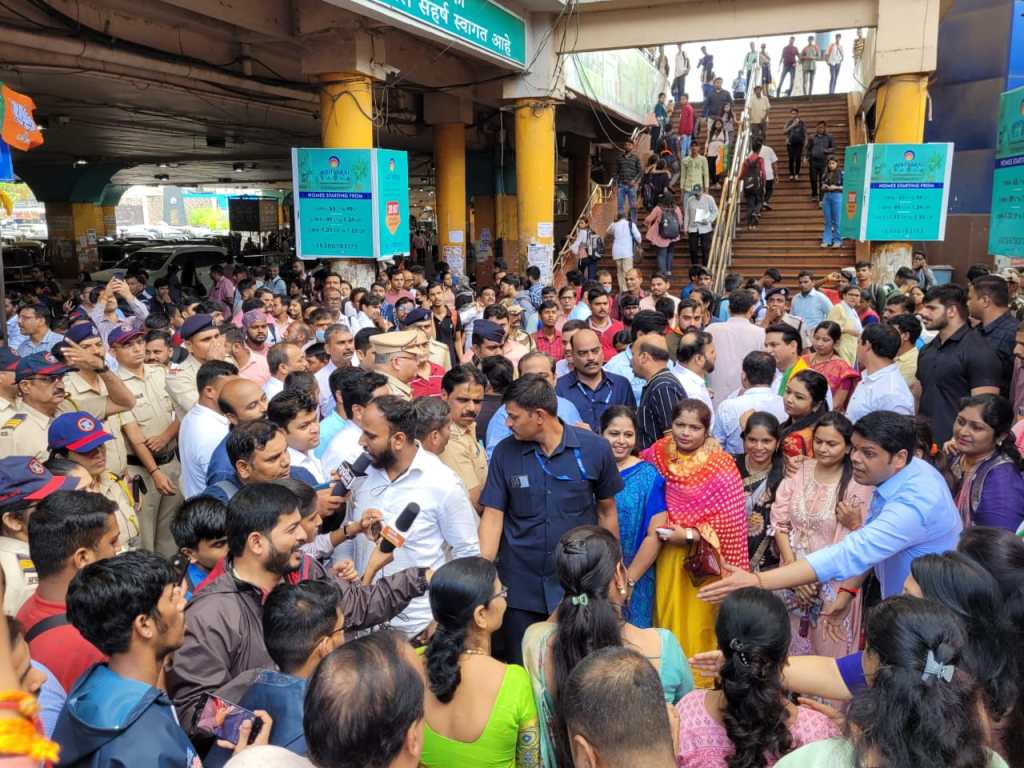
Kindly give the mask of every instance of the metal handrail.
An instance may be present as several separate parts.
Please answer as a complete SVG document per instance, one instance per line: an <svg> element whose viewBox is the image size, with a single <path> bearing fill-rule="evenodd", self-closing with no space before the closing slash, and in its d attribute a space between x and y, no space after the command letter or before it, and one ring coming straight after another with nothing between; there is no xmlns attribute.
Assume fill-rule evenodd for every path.
<svg viewBox="0 0 1024 768"><path fill-rule="evenodd" d="M735 235L736 224L740 211L741 197L739 193L740 171L751 146L751 129L749 117L749 104L754 85L753 75L747 85L743 109L732 155L728 174L722 182L722 190L719 205L719 215L713 235L707 267L712 274L712 287L717 292L721 291L726 271L731 264L733 239Z"/></svg>
<svg viewBox="0 0 1024 768"><path fill-rule="evenodd" d="M581 225L582 219L590 217L594 206L599 202L605 203L617 180L613 177L607 184L595 186L576 221L570 231L563 246L555 258L552 265L552 275L557 274L559 270L563 268L566 255L570 253ZM642 131L638 128L634 128L629 140L635 145Z"/></svg>

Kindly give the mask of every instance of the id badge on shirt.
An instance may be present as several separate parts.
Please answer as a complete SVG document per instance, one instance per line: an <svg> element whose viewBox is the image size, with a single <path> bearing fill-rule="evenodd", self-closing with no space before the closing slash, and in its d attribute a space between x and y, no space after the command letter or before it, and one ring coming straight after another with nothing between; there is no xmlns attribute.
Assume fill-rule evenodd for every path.
<svg viewBox="0 0 1024 768"><path fill-rule="evenodd" d="M512 475L510 483L512 488L528 489L530 487L529 476L527 475Z"/></svg>

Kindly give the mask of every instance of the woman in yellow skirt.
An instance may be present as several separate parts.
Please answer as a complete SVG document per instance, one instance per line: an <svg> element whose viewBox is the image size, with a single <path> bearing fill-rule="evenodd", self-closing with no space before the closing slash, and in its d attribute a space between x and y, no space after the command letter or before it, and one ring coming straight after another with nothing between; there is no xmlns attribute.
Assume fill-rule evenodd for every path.
<svg viewBox="0 0 1024 768"><path fill-rule="evenodd" d="M715 633L716 607L697 598L697 590L684 568L685 558L702 538L716 549L719 561L744 569L748 569L747 529L742 481L734 461L709 434L711 413L703 401L683 398L674 408L671 432L642 453L641 457L655 466L664 478L667 512L656 517L651 526L662 529L659 535L663 543L656 563L654 625L671 630L689 656L717 648ZM713 678L697 676L696 682L699 687L711 687Z"/></svg>

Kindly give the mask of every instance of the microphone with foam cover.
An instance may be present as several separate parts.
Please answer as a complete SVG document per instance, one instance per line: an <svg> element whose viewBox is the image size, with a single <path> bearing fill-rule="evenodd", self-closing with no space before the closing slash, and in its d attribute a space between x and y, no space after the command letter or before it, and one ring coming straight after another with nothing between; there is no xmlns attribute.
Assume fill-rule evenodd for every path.
<svg viewBox="0 0 1024 768"><path fill-rule="evenodd" d="M385 525L382 531L379 548L382 553L388 554L404 544L405 540L403 534L410 529L420 511L419 505L411 501L400 514L395 523L394 529Z"/></svg>

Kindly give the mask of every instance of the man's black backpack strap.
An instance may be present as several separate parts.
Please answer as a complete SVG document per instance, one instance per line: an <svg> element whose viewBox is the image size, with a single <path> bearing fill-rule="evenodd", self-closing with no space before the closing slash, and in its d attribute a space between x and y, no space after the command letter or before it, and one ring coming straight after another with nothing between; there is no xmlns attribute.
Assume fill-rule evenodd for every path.
<svg viewBox="0 0 1024 768"><path fill-rule="evenodd" d="M46 618L38 622L25 632L25 639L27 643L31 643L36 638L52 629L69 624L66 613L59 613Z"/></svg>

